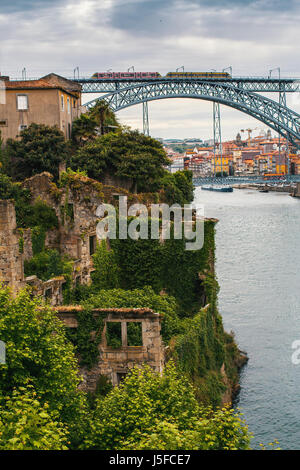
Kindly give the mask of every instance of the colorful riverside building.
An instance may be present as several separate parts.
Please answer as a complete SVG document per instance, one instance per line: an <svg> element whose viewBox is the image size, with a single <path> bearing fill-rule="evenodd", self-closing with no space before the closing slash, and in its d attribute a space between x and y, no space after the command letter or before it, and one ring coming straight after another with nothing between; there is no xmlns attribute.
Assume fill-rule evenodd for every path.
<svg viewBox="0 0 300 470"><path fill-rule="evenodd" d="M215 174L223 172L224 173L229 174L229 156L219 155L218 154L213 162L213 166L214 172Z"/></svg>
<svg viewBox="0 0 300 470"><path fill-rule="evenodd" d="M296 150L287 145L286 139L272 138L271 132L243 141L240 138L233 141L222 142L222 155L219 149L216 149L216 155L214 155L213 147L189 149L185 154L187 159L186 167L193 171L194 176L209 176L223 172L229 175L242 176L262 176L266 174L276 174L280 175L291 174L300 174L300 155L296 153Z"/></svg>
<svg viewBox="0 0 300 470"><path fill-rule="evenodd" d="M36 80L10 81L9 77L0 77L1 83L5 88L5 98L4 103L0 104L0 126L1 136L4 142L9 138L15 138L19 136L21 131L25 129L32 123L43 124L51 126L57 126L64 134L66 139L71 138L72 127L73 121L78 118L84 109L81 105L81 85L58 75L52 73Z"/></svg>

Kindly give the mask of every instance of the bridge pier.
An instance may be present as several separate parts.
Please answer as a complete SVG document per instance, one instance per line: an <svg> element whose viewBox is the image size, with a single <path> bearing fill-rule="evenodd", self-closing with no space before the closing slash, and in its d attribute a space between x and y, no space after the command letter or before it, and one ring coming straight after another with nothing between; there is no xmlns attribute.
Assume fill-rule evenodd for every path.
<svg viewBox="0 0 300 470"><path fill-rule="evenodd" d="M286 95L285 88L281 86L280 88L279 97L279 103L280 115L282 115L282 107L286 109ZM289 149L289 136L287 132L286 139L287 148L286 155L287 175L290 175L290 168ZM281 154L281 137L280 133L278 133L279 141L279 158Z"/></svg>
<svg viewBox="0 0 300 470"><path fill-rule="evenodd" d="M217 146L219 149L219 153L221 164L221 171L223 176L223 168L222 147L221 127L220 108L220 103L216 102L213 102L213 124L214 154L214 176L216 176L216 152Z"/></svg>
<svg viewBox="0 0 300 470"><path fill-rule="evenodd" d="M150 135L149 130L149 117L148 106L148 102L146 101L147 102L143 102L143 131L144 135L148 136Z"/></svg>

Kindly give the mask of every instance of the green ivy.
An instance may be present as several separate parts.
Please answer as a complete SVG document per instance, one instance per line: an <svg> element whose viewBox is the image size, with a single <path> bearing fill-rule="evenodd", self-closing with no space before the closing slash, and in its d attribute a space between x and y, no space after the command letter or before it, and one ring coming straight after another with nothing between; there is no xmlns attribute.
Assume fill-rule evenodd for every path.
<svg viewBox="0 0 300 470"><path fill-rule="evenodd" d="M116 257L120 271L120 287L127 289L141 288L149 284L157 294L163 289L170 295L176 298L182 312L182 316L186 316L189 312L192 314L197 312L202 305L204 297L206 297L206 303L211 303L214 309L216 307L218 286L213 274L209 275L214 262L214 221L206 220L204 226L205 233L204 240L204 245L201 250L189 251L185 249L186 240L166 240L163 244L158 240L149 239L145 240L133 240L129 238L125 240L116 239L110 241ZM199 279L199 273L204 274L204 280Z"/></svg>
<svg viewBox="0 0 300 470"><path fill-rule="evenodd" d="M26 276L36 275L40 279L44 281L54 277L63 275L67 281L71 279L71 275L72 271L73 261L66 257L62 257L58 251L54 249L55 250L46 250L37 252L30 260L24 260L24 270Z"/></svg>
<svg viewBox="0 0 300 470"><path fill-rule="evenodd" d="M24 239L23 230L21 229L19 229L19 236L20 234L19 239L19 252L20 254L24 253Z"/></svg>
<svg viewBox="0 0 300 470"><path fill-rule="evenodd" d="M102 334L104 326L104 320L108 315L105 313L94 316L91 303L85 302L83 305L83 310L78 312L77 315L78 327L75 329L68 329L67 334L68 338L75 346L80 358L80 363L90 368L97 362L99 355L98 346L101 341Z"/></svg>
<svg viewBox="0 0 300 470"><path fill-rule="evenodd" d="M114 251L111 249L109 250L107 246L106 240L102 240L98 245L95 252L92 256L95 270L92 274L92 277L94 290L106 289L115 288L119 287L119 269L115 255Z"/></svg>
<svg viewBox="0 0 300 470"><path fill-rule="evenodd" d="M45 246L46 232L44 228L40 226L36 226L31 229L31 236L32 246L33 256L35 256L43 252L45 248Z"/></svg>

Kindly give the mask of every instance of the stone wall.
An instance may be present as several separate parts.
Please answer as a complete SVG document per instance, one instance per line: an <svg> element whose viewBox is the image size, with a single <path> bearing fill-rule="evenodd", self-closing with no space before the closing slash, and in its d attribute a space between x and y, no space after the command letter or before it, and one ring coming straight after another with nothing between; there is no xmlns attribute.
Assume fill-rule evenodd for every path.
<svg viewBox="0 0 300 470"><path fill-rule="evenodd" d="M29 276L25 278L26 284L32 287L35 296L43 296L45 300L49 302L53 306L61 305L63 301L63 294L62 287L65 282L64 276L59 276L50 279L46 281L42 281L34 275L33 276Z"/></svg>
<svg viewBox="0 0 300 470"><path fill-rule="evenodd" d="M122 188L128 191L133 191L134 189L134 183L132 179L130 178L123 178L113 175L109 173L105 173L102 178L101 181L106 185Z"/></svg>
<svg viewBox="0 0 300 470"><path fill-rule="evenodd" d="M24 243L23 246L24 260L29 260L33 255L32 245L31 230L30 228L22 230L22 234Z"/></svg>
<svg viewBox="0 0 300 470"><path fill-rule="evenodd" d="M20 236L17 231L14 202L9 200L0 200L0 281L12 288L15 293L24 286L24 277L23 256L20 252L19 241Z"/></svg>
<svg viewBox="0 0 300 470"><path fill-rule="evenodd" d="M45 248L56 249L63 255L67 255L74 261L73 278L73 285L77 283L88 284L91 279L91 274L94 270L92 256L96 247L96 227L99 219L96 215L97 208L103 201L116 205L120 194L128 196L128 204L140 202L139 196L128 193L125 189L117 187L104 185L97 181L79 174L65 173L63 186L59 187L53 182L53 178L50 173L44 172L25 180L22 184L24 188L28 189L32 196L32 205L38 200L41 200L54 209L58 220L58 228L48 231L46 235ZM0 249L3 254L0 264L0 277L15 290L25 285L23 263L24 259L28 260L33 257L31 235L31 228L23 229L18 233L15 217L15 211L13 201L2 201L0 219L0 234L1 240ZM42 281L33 282L34 292L40 293L44 290L41 286ZM19 238L22 234L23 242L23 253L19 253ZM107 181L120 184L123 183L115 178L111 178L107 174ZM51 302L59 302L61 295L55 294Z"/></svg>
<svg viewBox="0 0 300 470"><path fill-rule="evenodd" d="M165 361L164 354L164 347L160 333L161 329L161 315L147 308L141 309L132 309L128 308L116 309L93 309L95 317L100 314L107 313L105 324L102 334L102 339L99 345L99 359L97 364L90 370L86 367L81 367L80 370L83 380L81 387L86 390L91 391L95 391L99 377L103 375L107 376L115 387L132 367L147 364L157 372L162 373ZM77 313L83 309L79 306L68 306L66 307L56 307L55 311L60 319L70 328L78 328ZM122 346L118 349L107 346L106 335L107 322L121 322L121 332ZM142 329L142 346L128 346L127 335L127 326L129 322L140 322Z"/></svg>

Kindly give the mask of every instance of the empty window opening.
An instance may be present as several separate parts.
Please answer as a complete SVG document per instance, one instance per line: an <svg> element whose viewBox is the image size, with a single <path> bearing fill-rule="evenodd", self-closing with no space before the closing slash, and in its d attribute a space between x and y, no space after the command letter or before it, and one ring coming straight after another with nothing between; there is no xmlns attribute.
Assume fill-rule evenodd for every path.
<svg viewBox="0 0 300 470"><path fill-rule="evenodd" d="M125 379L127 374L124 372L117 372L117 383L118 385Z"/></svg>
<svg viewBox="0 0 300 470"><path fill-rule="evenodd" d="M106 322L106 336L107 346L116 349L120 349L122 346L121 322Z"/></svg>
<svg viewBox="0 0 300 470"><path fill-rule="evenodd" d="M93 255L95 253L96 249L96 235L93 235L89 237L89 249L90 255Z"/></svg>
<svg viewBox="0 0 300 470"><path fill-rule="evenodd" d="M127 342L128 346L143 346L142 331L142 322L127 322Z"/></svg>
<svg viewBox="0 0 300 470"><path fill-rule="evenodd" d="M67 214L70 220L73 221L74 221L74 207L73 203L68 203L67 212Z"/></svg>
<svg viewBox="0 0 300 470"><path fill-rule="evenodd" d="M0 126L3 127L7 127L8 126L8 122L5 118L5 120L0 120Z"/></svg>
<svg viewBox="0 0 300 470"><path fill-rule="evenodd" d="M45 299L50 299L52 296L52 288L47 288L45 291L44 295Z"/></svg>

